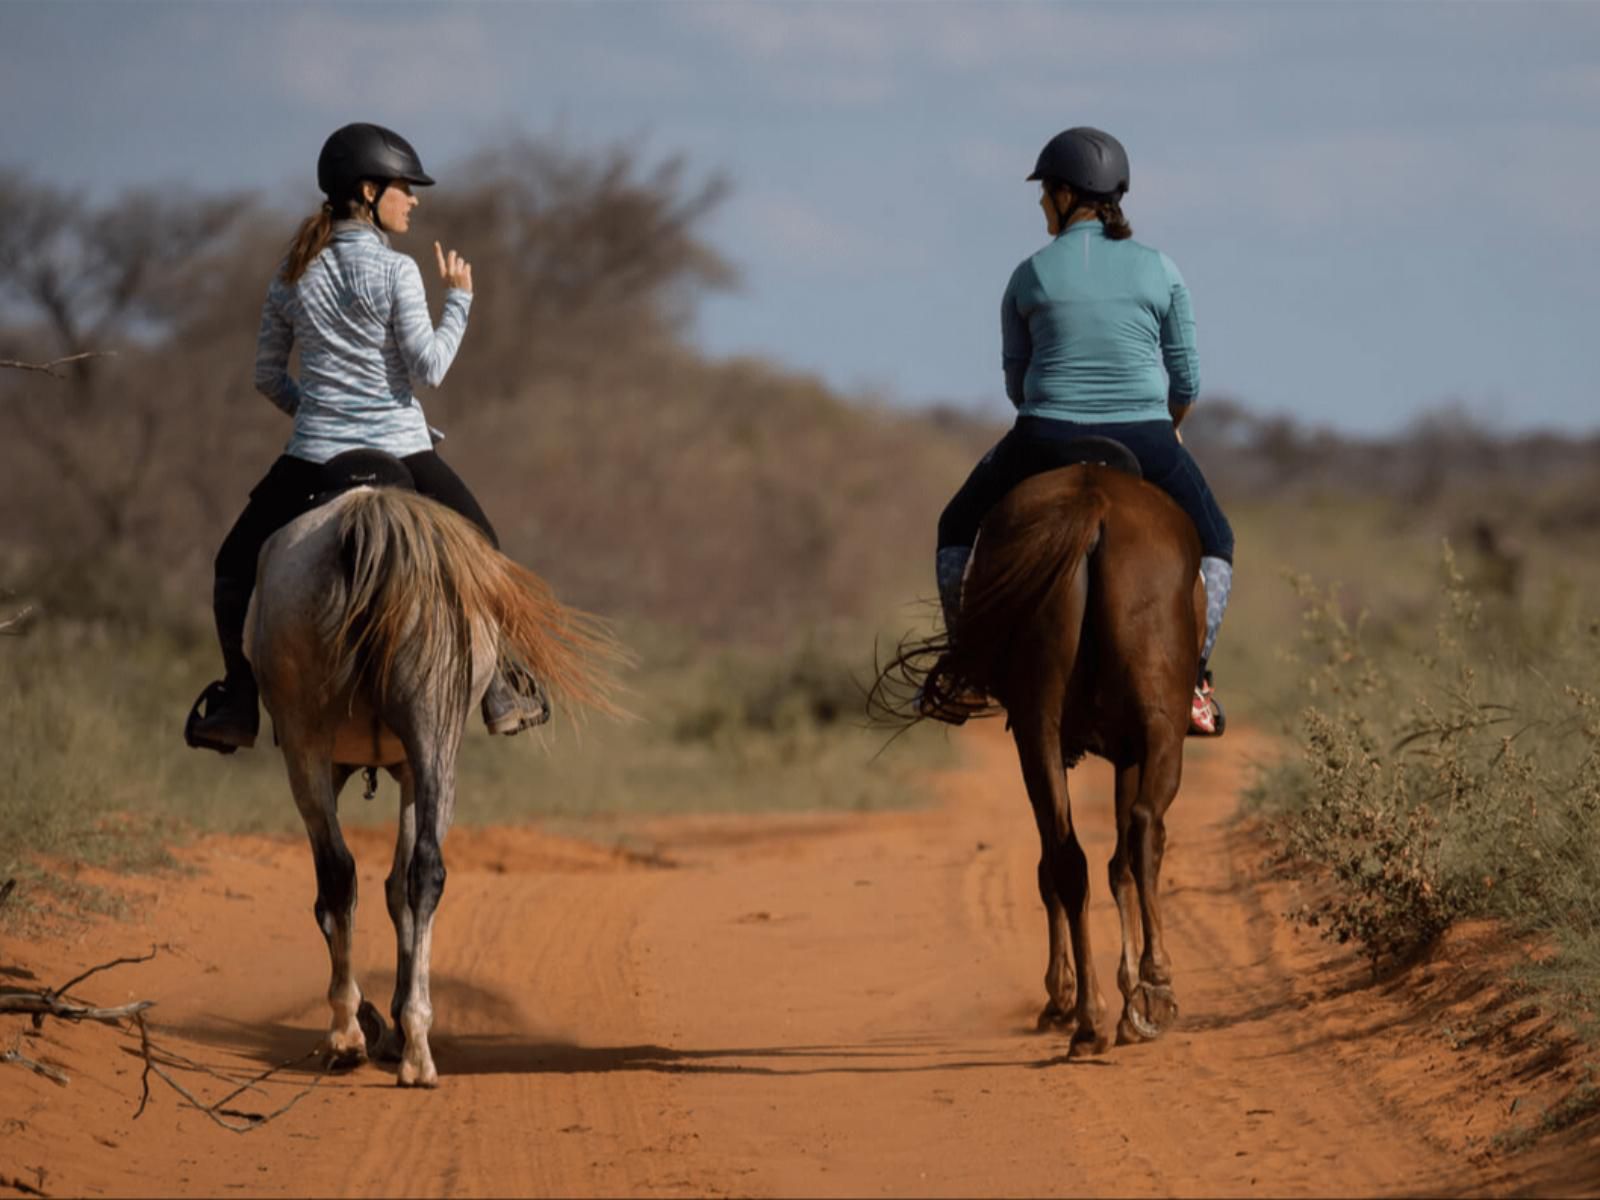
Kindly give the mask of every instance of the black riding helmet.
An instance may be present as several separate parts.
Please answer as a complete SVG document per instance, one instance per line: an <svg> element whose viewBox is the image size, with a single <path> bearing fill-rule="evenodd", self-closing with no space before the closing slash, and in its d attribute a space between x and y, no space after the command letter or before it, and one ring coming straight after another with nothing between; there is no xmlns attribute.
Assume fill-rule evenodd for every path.
<svg viewBox="0 0 1600 1200"><path fill-rule="evenodd" d="M1034 171L1026 178L1030 180L1052 180L1067 184L1076 191L1094 197L1115 198L1129 189L1129 164L1125 149L1114 136L1092 127L1082 126L1068 129L1054 136L1040 152Z"/></svg>
<svg viewBox="0 0 1600 1200"><path fill-rule="evenodd" d="M380 192L371 205L373 218L377 224L377 202L391 181L398 179L420 186L432 185L436 181L425 172L416 151L406 139L390 129L372 123L352 123L341 127L328 137L319 156L317 168L318 185L333 203L356 198L361 180L370 179L378 183Z"/></svg>

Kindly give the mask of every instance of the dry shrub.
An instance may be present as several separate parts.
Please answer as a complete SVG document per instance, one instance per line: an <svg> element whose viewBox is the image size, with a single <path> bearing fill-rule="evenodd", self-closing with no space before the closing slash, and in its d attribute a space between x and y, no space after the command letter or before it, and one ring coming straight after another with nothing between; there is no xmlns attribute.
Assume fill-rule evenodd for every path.
<svg viewBox="0 0 1600 1200"><path fill-rule="evenodd" d="M1547 985L1561 989L1592 1013L1600 985L1600 851L1591 834L1600 811L1600 623L1487 605L1465 579L1445 546L1437 618L1430 638L1374 656L1361 639L1362 621L1347 619L1333 595L1307 590L1304 691L1313 699L1298 728L1303 760L1268 771L1255 793L1277 812L1284 848L1333 885L1297 915L1341 941L1355 940L1374 962L1410 957L1462 917L1494 915L1559 947L1557 955L1540 969Z"/></svg>

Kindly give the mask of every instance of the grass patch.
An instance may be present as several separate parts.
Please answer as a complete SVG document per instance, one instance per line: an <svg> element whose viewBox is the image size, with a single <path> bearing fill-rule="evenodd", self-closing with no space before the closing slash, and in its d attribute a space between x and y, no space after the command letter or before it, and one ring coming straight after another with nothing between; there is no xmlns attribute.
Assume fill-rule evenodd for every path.
<svg viewBox="0 0 1600 1200"><path fill-rule="evenodd" d="M639 625L622 633L641 661L627 679L634 722L574 721L563 712L549 731L510 739L489 737L475 719L470 723L459 769L457 822L475 824L551 819L572 826L593 819L692 811L868 810L917 804L925 797L920 773L949 759L948 741L930 730L917 731L881 754L887 735L866 727L861 687L871 673L871 632L858 627L813 632L787 648L710 650L691 636ZM135 871L171 866L170 850L198 832L298 832L301 828L266 721L258 748L225 758L190 750L181 739L182 720L199 687L216 673L215 649L203 635L103 621L43 620L25 636L0 641L0 730L0 880L16 877L20 887L6 911L21 913L28 893L72 910L104 906L40 860ZM379 797L364 805L359 777L342 794L343 817L352 824L393 819L398 788L382 775Z"/></svg>

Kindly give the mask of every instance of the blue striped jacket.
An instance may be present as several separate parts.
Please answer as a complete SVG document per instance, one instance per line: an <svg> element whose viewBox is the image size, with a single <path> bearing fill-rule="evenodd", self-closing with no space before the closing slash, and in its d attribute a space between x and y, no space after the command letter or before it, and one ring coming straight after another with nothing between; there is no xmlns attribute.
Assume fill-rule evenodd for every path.
<svg viewBox="0 0 1600 1200"><path fill-rule="evenodd" d="M371 224L355 220L335 222L332 240L292 285L276 273L265 300L258 338L254 385L295 422L285 454L321 463L348 449L376 448L401 457L430 449L440 434L429 427L412 385L439 386L455 356L466 328L472 294L454 287L447 292L439 328L432 326L419 268L413 259L390 248L387 238ZM289 352L298 341L301 359L299 381L288 375Z"/></svg>

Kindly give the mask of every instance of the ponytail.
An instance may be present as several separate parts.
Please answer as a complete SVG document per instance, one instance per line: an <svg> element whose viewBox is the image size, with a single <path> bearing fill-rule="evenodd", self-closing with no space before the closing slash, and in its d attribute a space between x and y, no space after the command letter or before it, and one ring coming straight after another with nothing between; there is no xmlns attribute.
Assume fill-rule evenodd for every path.
<svg viewBox="0 0 1600 1200"><path fill-rule="evenodd" d="M1120 208L1120 196L1097 200L1095 210L1104 227L1105 236L1111 240L1122 240L1132 237L1133 230Z"/></svg>
<svg viewBox="0 0 1600 1200"><path fill-rule="evenodd" d="M321 209L302 221L290 245L290 256L283 260L283 282L292 283L306 273L306 269L333 240L333 200L323 200ZM348 216L358 203L351 200L345 204Z"/></svg>

